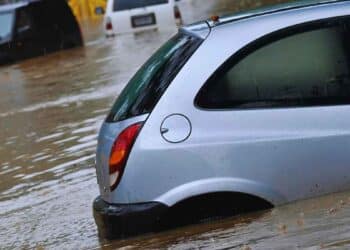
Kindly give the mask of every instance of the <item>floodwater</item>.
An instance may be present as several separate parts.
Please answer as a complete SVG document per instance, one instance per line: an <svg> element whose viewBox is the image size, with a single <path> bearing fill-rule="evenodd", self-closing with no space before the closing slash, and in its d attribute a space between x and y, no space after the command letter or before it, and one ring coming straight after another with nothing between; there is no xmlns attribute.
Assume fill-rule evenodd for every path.
<svg viewBox="0 0 350 250"><path fill-rule="evenodd" d="M135 35L124 35L111 40L104 39L100 32L99 23L87 24L86 47L57 53L0 68L0 249L113 249L117 248L130 249L136 248L151 249L163 248L178 249L257 249L338 248L343 249L350 248L350 193L344 193L296 203L266 211L210 223L185 227L170 231L125 240L107 241L98 238L91 207L92 201L98 194L94 165L94 156L98 130L112 103L135 71L157 48L173 34L175 30L163 33L151 32ZM183 0L180 5L185 23L202 19L213 14L221 14L249 6L256 6L262 3L251 0L242 1L208 0Z"/></svg>

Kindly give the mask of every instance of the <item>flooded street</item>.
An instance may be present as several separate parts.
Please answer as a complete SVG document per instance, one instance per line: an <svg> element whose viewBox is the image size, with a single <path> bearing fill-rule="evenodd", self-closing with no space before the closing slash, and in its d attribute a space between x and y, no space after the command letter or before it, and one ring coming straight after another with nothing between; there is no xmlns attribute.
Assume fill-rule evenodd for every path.
<svg viewBox="0 0 350 250"><path fill-rule="evenodd" d="M98 194L94 161L98 130L112 104L127 82L141 64L164 42L177 30L171 30L167 33L151 32L135 35L125 35L112 39L105 39L101 33L99 23L87 25L85 35L86 47L57 53L29 60L13 65L0 67L0 245L0 249L113 249L123 247L127 249L137 248L150 249L164 248L177 249L253 249L338 248L342 249L350 247L350 193L344 193L296 203L266 211L207 224L191 226L157 234L132 239L109 242L100 240L97 235L97 231L92 214L92 201ZM237 1L236 6L230 1L220 1L184 0L179 4L186 24L208 17L213 14L221 14L249 6L256 6L255 1Z"/></svg>

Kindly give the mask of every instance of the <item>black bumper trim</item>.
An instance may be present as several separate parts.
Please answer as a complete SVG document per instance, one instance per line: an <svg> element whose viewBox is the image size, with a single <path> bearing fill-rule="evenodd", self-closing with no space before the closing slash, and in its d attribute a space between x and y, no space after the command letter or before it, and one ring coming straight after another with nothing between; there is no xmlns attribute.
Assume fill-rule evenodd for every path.
<svg viewBox="0 0 350 250"><path fill-rule="evenodd" d="M98 227L100 237L110 239L123 238L145 233L159 231L161 226L160 224L162 215L168 210L167 206L158 202L154 202L131 204L110 204L104 201L101 197L97 197L93 203L93 209L95 221Z"/></svg>

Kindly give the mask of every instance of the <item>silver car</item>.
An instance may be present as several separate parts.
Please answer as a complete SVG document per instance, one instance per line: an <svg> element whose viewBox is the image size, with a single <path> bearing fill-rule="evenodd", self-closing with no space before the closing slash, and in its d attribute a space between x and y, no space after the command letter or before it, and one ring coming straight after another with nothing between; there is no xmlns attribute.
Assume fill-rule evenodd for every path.
<svg viewBox="0 0 350 250"><path fill-rule="evenodd" d="M94 215L102 236L112 238L159 230L166 225L200 221L209 217L223 216L275 206L298 200L350 189L350 1L298 1L293 4L282 5L220 18L214 17L210 20L185 27L154 54L131 80L118 98L100 131L97 153L97 174L101 196L94 201Z"/></svg>

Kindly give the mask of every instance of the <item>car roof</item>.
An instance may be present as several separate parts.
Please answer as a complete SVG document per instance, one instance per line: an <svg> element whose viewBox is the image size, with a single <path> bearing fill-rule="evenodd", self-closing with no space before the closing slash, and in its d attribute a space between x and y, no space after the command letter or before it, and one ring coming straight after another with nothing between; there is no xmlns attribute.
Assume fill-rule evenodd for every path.
<svg viewBox="0 0 350 250"><path fill-rule="evenodd" d="M349 1L347 0L294 0L289 2L277 4L270 5L250 10L244 11L221 17L219 19L217 22L212 20L207 20L207 22L210 27L214 27L219 25L228 23L248 18L270 14L285 11L304 8L336 3Z"/></svg>

